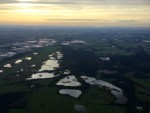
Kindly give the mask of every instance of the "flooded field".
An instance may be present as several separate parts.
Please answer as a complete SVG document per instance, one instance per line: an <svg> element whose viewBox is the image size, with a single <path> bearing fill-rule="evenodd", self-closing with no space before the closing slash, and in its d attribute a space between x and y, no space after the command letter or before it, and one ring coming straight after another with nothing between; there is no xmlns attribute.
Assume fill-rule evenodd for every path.
<svg viewBox="0 0 150 113"><path fill-rule="evenodd" d="M59 75L54 75L54 73L49 73L43 72L45 73L36 73L31 76L32 77L25 79L28 80L41 79L45 79L57 77Z"/></svg>
<svg viewBox="0 0 150 113"><path fill-rule="evenodd" d="M68 86L72 87L70 86L80 86L82 84L78 82L75 76L71 75L73 76L68 76L60 80L56 85Z"/></svg>
<svg viewBox="0 0 150 113"><path fill-rule="evenodd" d="M68 95L75 98L77 98L83 93L79 90L71 89L63 89L59 90L59 93L64 95Z"/></svg>
<svg viewBox="0 0 150 113"><path fill-rule="evenodd" d="M6 64L2 67L8 68L12 68L11 64Z"/></svg>
<svg viewBox="0 0 150 113"><path fill-rule="evenodd" d="M97 80L94 78L85 76L81 76L82 79L86 81L85 82L90 84L91 85L96 85L109 91L117 98L115 101L115 103L123 104L127 102L127 98L125 96L124 98L123 90L117 87L112 84L109 83L102 80Z"/></svg>
<svg viewBox="0 0 150 113"><path fill-rule="evenodd" d="M111 38L102 37L101 39L97 38L89 39L91 38L83 38L83 40L78 39L78 34L77 33L73 40L69 35L64 35L64 40L56 39L55 45L49 45L43 46L42 42L47 44L54 40L49 40L48 42L44 39L41 40L39 39L39 45L34 44L34 49L21 53L14 54L14 53L7 53L15 55L7 59L3 60L0 64L0 97L1 101L0 104L3 108L0 107L0 113L17 113L16 110L20 113L27 113L25 112L34 113L50 113L48 112L57 113L113 113L148 113L149 108L146 106L149 106L149 74L150 72L149 67L150 63L149 61L150 55L144 52L149 50L147 45L144 49L144 44L148 44L149 42L142 39L137 39L137 46L133 47L131 43L129 38L125 39L111 36ZM15 46L13 43L13 51L18 51L23 47L17 48L21 43L15 43ZM29 41L28 43L37 43L38 41ZM32 47L32 44L29 46L22 46L26 48ZM101 35L97 34L98 38ZM0 56L2 56L2 52L1 51ZM142 43L142 46L139 44Z"/></svg>

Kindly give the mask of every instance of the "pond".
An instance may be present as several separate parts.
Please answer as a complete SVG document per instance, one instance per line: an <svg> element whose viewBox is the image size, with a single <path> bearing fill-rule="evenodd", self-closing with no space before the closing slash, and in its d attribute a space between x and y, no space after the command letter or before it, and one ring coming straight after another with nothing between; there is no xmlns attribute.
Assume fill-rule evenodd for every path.
<svg viewBox="0 0 150 113"><path fill-rule="evenodd" d="M56 85L69 86L81 86L81 83L77 81L77 78L76 77L72 75L73 76L68 76L60 80Z"/></svg>
<svg viewBox="0 0 150 113"><path fill-rule="evenodd" d="M32 77L25 79L27 80L40 79L44 79L57 77L59 75L54 75L54 73L49 73L43 72L45 73L36 73L31 76Z"/></svg>
<svg viewBox="0 0 150 113"><path fill-rule="evenodd" d="M59 92L61 94L68 95L75 98L77 98L83 93L79 90L73 89L60 89Z"/></svg>
<svg viewBox="0 0 150 113"><path fill-rule="evenodd" d="M6 64L2 67L8 68L12 68L11 64Z"/></svg>
<svg viewBox="0 0 150 113"><path fill-rule="evenodd" d="M22 62L22 60L16 60L15 64L18 64Z"/></svg>
<svg viewBox="0 0 150 113"><path fill-rule="evenodd" d="M25 57L26 60L31 60L33 58L31 57Z"/></svg>

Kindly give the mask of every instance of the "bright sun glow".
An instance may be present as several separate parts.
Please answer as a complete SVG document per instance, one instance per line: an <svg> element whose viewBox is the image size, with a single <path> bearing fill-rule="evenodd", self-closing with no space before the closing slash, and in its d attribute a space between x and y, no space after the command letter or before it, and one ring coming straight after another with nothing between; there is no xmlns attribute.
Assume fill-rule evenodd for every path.
<svg viewBox="0 0 150 113"><path fill-rule="evenodd" d="M20 3L16 5L19 5L17 6L24 8L33 6L33 4L27 3Z"/></svg>
<svg viewBox="0 0 150 113"><path fill-rule="evenodd" d="M16 12L25 13L40 13L43 11L35 8L34 9L35 4L29 3L17 3L19 4L15 4L18 8L19 9L15 10Z"/></svg>
<svg viewBox="0 0 150 113"><path fill-rule="evenodd" d="M20 8L31 8L36 5L32 3L13 3L15 4L10 4L7 6L11 7L15 7L15 9Z"/></svg>
<svg viewBox="0 0 150 113"><path fill-rule="evenodd" d="M34 2L38 0L19 0L17 1L24 2Z"/></svg>
<svg viewBox="0 0 150 113"><path fill-rule="evenodd" d="M28 9L24 10L16 10L16 12L23 13L33 14L34 15L33 13L39 13L37 14L44 13L40 10L36 10L32 9L26 10Z"/></svg>

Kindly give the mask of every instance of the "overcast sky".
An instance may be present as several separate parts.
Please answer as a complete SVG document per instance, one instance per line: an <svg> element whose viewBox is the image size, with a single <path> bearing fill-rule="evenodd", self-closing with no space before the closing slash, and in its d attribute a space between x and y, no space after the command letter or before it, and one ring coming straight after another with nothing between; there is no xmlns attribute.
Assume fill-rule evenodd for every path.
<svg viewBox="0 0 150 113"><path fill-rule="evenodd" d="M66 25L73 26L126 26L150 26L150 0L0 0L0 24L5 24L12 25L10 24L29 25L59 25L68 26Z"/></svg>

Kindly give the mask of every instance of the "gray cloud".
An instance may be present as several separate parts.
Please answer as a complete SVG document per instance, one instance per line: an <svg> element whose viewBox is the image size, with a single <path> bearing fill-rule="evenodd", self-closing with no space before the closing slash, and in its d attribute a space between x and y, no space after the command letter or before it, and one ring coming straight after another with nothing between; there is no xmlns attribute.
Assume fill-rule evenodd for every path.
<svg viewBox="0 0 150 113"><path fill-rule="evenodd" d="M150 4L150 0L38 0L35 2L34 2L31 0L32 1L27 1L27 3L31 3L46 4L67 4L82 5L80 4L87 5L94 5L109 4L122 4L120 5L127 4L133 5L140 4ZM19 1L15 0L0 0L0 4L16 3L19 3Z"/></svg>
<svg viewBox="0 0 150 113"><path fill-rule="evenodd" d="M17 3L19 1L13 0L0 0L0 4L6 4L13 3Z"/></svg>
<svg viewBox="0 0 150 113"><path fill-rule="evenodd" d="M129 20L116 20L117 22L126 23L132 23L144 21L150 21L150 19L133 19Z"/></svg>
<svg viewBox="0 0 150 113"><path fill-rule="evenodd" d="M117 20L117 22L125 23L129 23L138 22L140 20Z"/></svg>
<svg viewBox="0 0 150 113"><path fill-rule="evenodd" d="M28 1L24 1L12 0L0 0L0 4L6 4L17 3L21 3L19 2L24 3L29 3L42 4L75 4L73 3L77 4L75 3L79 4L80 2L81 1L76 1L72 0L68 1L70 0L43 0L31 1L33 0Z"/></svg>
<svg viewBox="0 0 150 113"><path fill-rule="evenodd" d="M77 22L107 22L111 20L107 20L93 19L47 19L45 20L52 21L68 21L71 22L69 21L74 22L76 21Z"/></svg>
<svg viewBox="0 0 150 113"><path fill-rule="evenodd" d="M53 22L54 21L59 21L72 22L113 22L126 23L133 23L145 21L150 21L150 19L127 19L115 20L111 21L113 20L108 20L94 19L45 19L45 20Z"/></svg>
<svg viewBox="0 0 150 113"><path fill-rule="evenodd" d="M50 9L51 7L51 5L56 5L66 8L70 10L80 10L85 9L83 8L87 5L86 9L88 7L93 9L97 8L97 9L101 7L107 7L105 8L109 9L113 8L114 10L114 7L118 7L124 9L122 8L127 8L127 9L136 7L136 5L145 5L146 7L150 5L150 0L34 0L36 1L29 0L25 1L27 2L23 1L25 2L22 1L21 3L33 3L38 5L36 6L31 6L37 8L39 4L40 5L47 5L46 7ZM20 3L20 1L18 0L0 0L0 4L8 4L16 3ZM0 8L0 10L10 10L13 8L7 6L3 6L1 5ZM39 6L39 7L44 9L44 7ZM148 11L147 9L146 13Z"/></svg>

